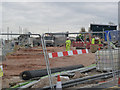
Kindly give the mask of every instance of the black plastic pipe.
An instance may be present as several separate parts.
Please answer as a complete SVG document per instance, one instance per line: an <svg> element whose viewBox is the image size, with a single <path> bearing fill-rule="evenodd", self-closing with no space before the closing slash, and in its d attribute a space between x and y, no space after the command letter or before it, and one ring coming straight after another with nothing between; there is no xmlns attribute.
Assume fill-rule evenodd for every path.
<svg viewBox="0 0 120 90"><path fill-rule="evenodd" d="M41 69L43 70L37 70L25 71L21 73L20 72L20 76L23 80L27 80L39 77L42 77L48 75L48 74L46 69ZM65 71L76 69L84 67L84 66L80 64L80 65L69 66L57 68L51 68L51 73L55 73Z"/></svg>
<svg viewBox="0 0 120 90"><path fill-rule="evenodd" d="M65 82L62 83L62 88L72 87L73 86L84 83L91 81L102 79L109 78L113 76L111 71L110 73L109 71L109 73L100 74L92 76L85 77L77 79L72 80ZM41 88L41 90L50 90L50 86L46 86L46 87ZM53 87L55 88L56 86L54 83Z"/></svg>

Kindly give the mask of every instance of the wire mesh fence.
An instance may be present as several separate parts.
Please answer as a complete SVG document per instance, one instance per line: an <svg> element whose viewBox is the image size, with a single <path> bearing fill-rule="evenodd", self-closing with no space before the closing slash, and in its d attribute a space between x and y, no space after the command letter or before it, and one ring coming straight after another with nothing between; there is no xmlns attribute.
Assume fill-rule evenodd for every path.
<svg viewBox="0 0 120 90"><path fill-rule="evenodd" d="M13 47L12 42L4 42L3 40L2 51L2 55L5 56L8 54L13 52L14 50L14 45Z"/></svg>
<svg viewBox="0 0 120 90"><path fill-rule="evenodd" d="M5 75L9 76L11 76L9 75L13 73L9 70L7 70L11 68L11 67L16 67L11 69L14 70L14 73L17 73L15 72L16 70L19 71L18 69L20 69L19 67L22 66L21 68L23 68L24 71L26 68L30 68L29 67L25 67L24 64L25 66L24 62L26 58L27 60L31 58L29 57L33 57L33 58L37 56L37 59L41 54L41 52L39 53L38 51L42 51L41 49L42 47L40 45L41 45L41 41L40 38L41 38L40 34L23 34L11 33L13 34L7 33L0 33L0 36L2 36L0 40L0 61L3 61L1 62L0 63L3 67L3 75L4 73L3 78ZM4 37L8 35L12 35L12 38L7 39ZM4 88L5 85L3 82L2 87ZM37 48L38 46L41 47L37 49L39 50L36 50L36 46ZM9 64L13 61L15 63L12 63L12 65ZM10 67L8 66L12 66ZM4 82L4 80L2 81ZM21 37L23 38L20 38Z"/></svg>
<svg viewBox="0 0 120 90"><path fill-rule="evenodd" d="M104 71L111 71L112 69L111 59L110 56L112 54L108 53L111 52L107 49L108 50L101 50L96 52L96 60L97 66L97 70ZM113 62L115 66L114 69L116 70L119 68L117 67L118 61L118 50L112 50L111 53L112 51L113 58Z"/></svg>
<svg viewBox="0 0 120 90"><path fill-rule="evenodd" d="M88 35L89 37L88 38L84 37L85 40L84 43L82 43L84 47L84 48L80 45L78 44L82 44L78 42L84 42L82 41L78 41L76 40L72 42L76 45L71 44L71 50L66 51L65 47L63 47L64 49L63 51L62 47L59 51L55 52L48 53L46 52L44 56L46 57L46 62L47 62L46 66L47 64L47 68L50 68L52 64L52 62L50 61L53 61L57 63L58 64L57 67L60 67L58 68L65 66L65 64L69 66L71 64L66 62L70 61L68 62L70 62L73 64L71 65L77 64L75 63L72 63L73 62L71 61L76 62L78 61L79 63L78 62L77 65L79 64L83 64L81 63L79 61L82 60L82 59L77 60L79 59L75 57L78 57L77 54L80 55L78 54L83 54L88 53L88 51L86 45L87 44L89 45L90 48L91 41L91 35L90 34L92 33L82 32L83 36L84 36ZM67 34L65 33L48 33L46 34L55 35L53 34L60 36L58 35L63 35L63 36ZM67 33L68 35L66 36L75 35L79 36L79 34L81 33ZM54 84L52 82L53 76L50 75L51 79L50 80L51 84L50 85ZM46 44L41 45L45 47L44 50L46 50ZM88 44L88 42L86 39L89 39L89 41L90 44ZM52 72L50 71L52 70L48 69L49 70L48 73L49 75L50 73L49 72ZM99 44L97 45L98 47L95 48L98 49L99 46L98 45L101 45ZM48 56L46 55L49 55L50 59L48 58L47 59ZM75 47L80 47L78 48L73 48ZM71 55L75 55L76 56L71 57L73 56ZM67 57L62 57L64 56L69 56ZM67 40L67 37L64 39ZM74 43L75 41L76 43L77 44ZM72 59L73 57L75 58L73 59ZM66 58L66 60L63 59ZM100 32L95 32L98 33ZM43 39L42 41L44 41ZM50 60L52 59L54 60ZM65 41L64 42L65 44ZM76 50L77 49L79 50ZM51 62L48 62L49 61ZM61 63L62 62L64 63Z"/></svg>
<svg viewBox="0 0 120 90"><path fill-rule="evenodd" d="M108 72L112 71L113 73L113 82L114 80L113 85L117 85L118 83L118 77L119 79L118 74L120 72L118 72L120 69L120 46L119 48L120 44L119 41L120 43L120 31L109 31L107 34L107 39L108 45L107 43L107 48L96 52L96 62L97 68L96 66L97 70L102 71L108 71Z"/></svg>

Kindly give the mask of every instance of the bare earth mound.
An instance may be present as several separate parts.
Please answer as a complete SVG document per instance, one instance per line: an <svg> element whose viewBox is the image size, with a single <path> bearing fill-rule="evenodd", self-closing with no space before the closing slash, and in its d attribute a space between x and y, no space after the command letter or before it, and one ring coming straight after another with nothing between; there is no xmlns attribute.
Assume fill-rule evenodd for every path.
<svg viewBox="0 0 120 90"><path fill-rule="evenodd" d="M31 48L33 49L22 50L22 49L11 55L7 56L7 60L3 61L4 73L3 81L5 79L11 78L9 77L17 76L22 72L26 70L33 70L40 69L44 69L46 68L46 64L44 58L43 51L42 53L42 48L36 49L38 48ZM86 66L90 65L95 62L95 57L94 53L87 53L89 54L84 54L78 55L68 56L56 58L49 59L50 63L50 67L52 68L53 67L61 67L75 65L84 64L82 65ZM49 54L49 52L54 52L65 51L65 47L48 47L47 49Z"/></svg>

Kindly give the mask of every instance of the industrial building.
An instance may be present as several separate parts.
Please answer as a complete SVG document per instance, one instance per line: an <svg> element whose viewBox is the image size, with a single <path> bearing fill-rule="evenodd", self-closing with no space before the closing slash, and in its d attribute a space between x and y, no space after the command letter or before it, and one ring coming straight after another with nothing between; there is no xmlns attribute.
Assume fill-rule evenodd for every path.
<svg viewBox="0 0 120 90"><path fill-rule="evenodd" d="M102 32L106 31L117 30L117 25L111 25L107 24L109 25L105 24L107 25L103 24L90 24L90 28L91 32ZM101 37L104 37L102 33L96 33L98 34L93 34Z"/></svg>

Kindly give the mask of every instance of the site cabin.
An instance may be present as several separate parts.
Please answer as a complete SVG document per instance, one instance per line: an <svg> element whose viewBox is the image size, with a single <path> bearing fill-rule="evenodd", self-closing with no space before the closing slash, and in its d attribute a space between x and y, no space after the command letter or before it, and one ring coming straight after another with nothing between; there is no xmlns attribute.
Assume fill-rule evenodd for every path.
<svg viewBox="0 0 120 90"><path fill-rule="evenodd" d="M90 49L91 43L91 34L83 34L84 36L83 40L77 40L77 37L75 42L74 40L72 44L74 48L75 46L76 48L77 49L86 49L84 48L89 49ZM91 45L98 45L99 47L103 47L103 44L99 44L98 42L99 42L96 38L95 42L96 43Z"/></svg>

